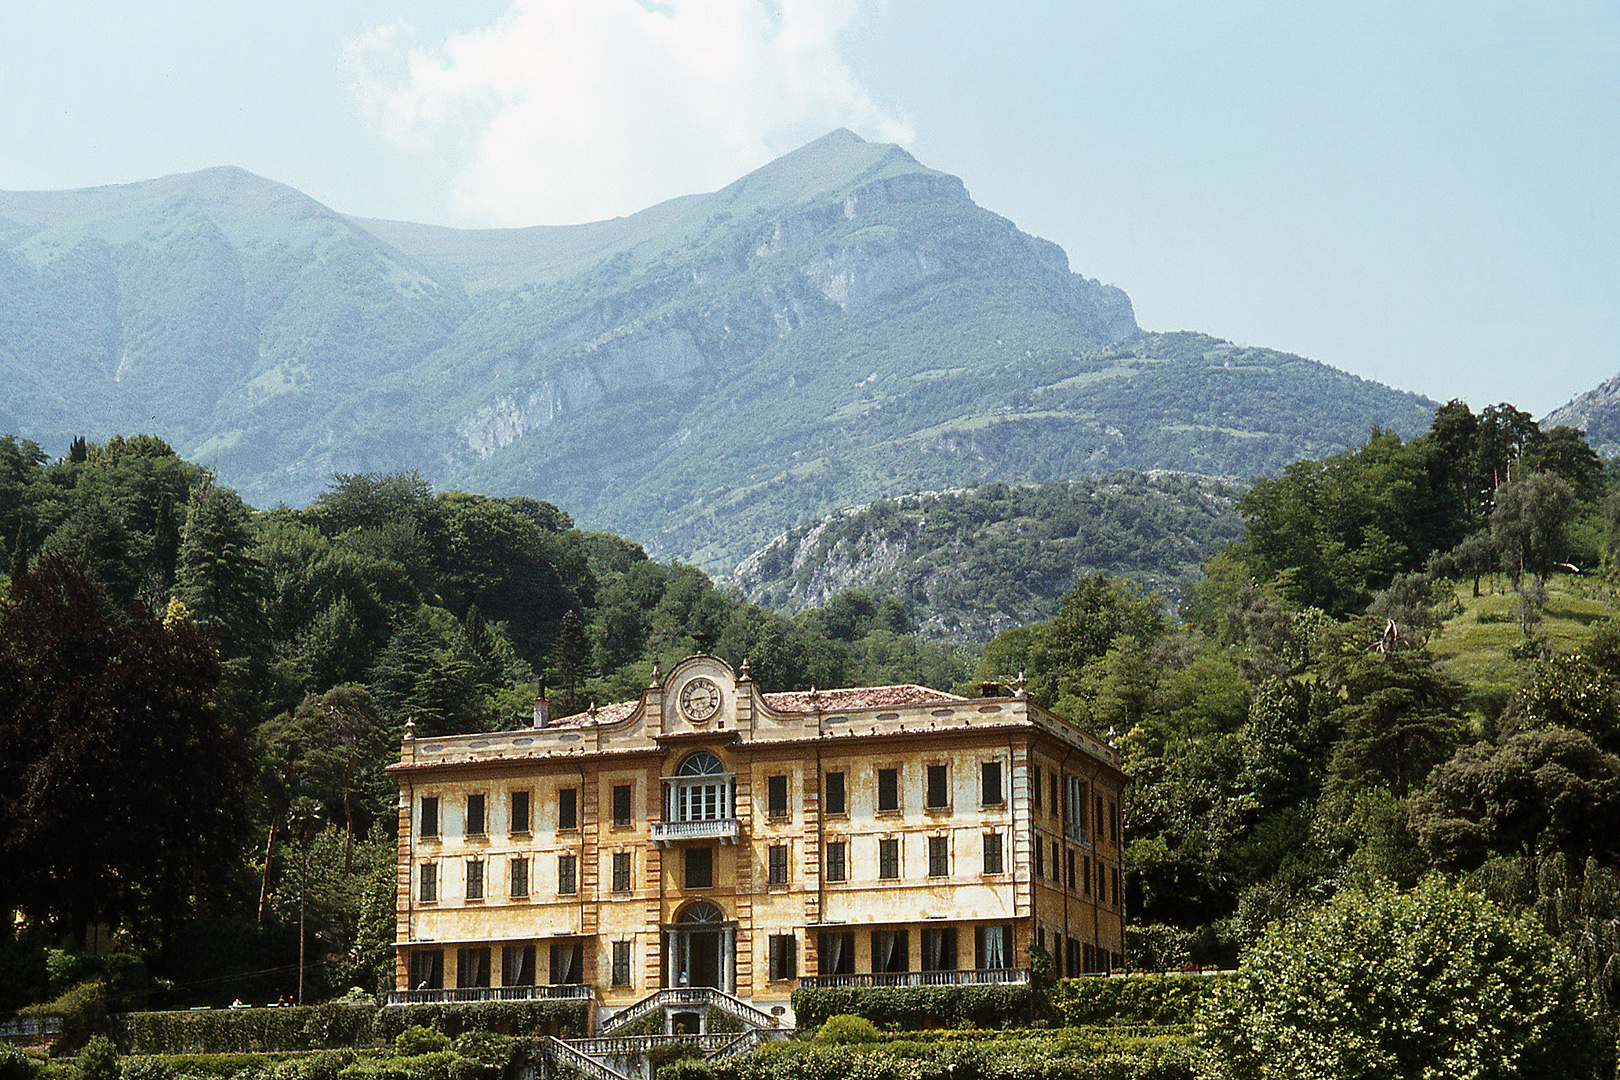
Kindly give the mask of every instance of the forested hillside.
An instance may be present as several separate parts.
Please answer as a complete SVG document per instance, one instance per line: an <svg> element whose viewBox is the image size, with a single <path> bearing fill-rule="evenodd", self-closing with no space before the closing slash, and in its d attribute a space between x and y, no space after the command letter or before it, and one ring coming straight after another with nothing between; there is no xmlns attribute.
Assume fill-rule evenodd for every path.
<svg viewBox="0 0 1620 1080"><path fill-rule="evenodd" d="M1566 948L1594 1013L1613 1037L1620 982L1620 629L1615 591L1620 525L1616 480L1573 428L1542 430L1525 414L1503 404L1477 414L1455 401L1439 410L1428 432L1410 442L1383 431L1353 452L1295 464L1242 495L1243 537L1205 562L1203 578L1172 617L1156 597L1121 579L1096 574L1069 591L1056 618L1002 633L986 650L981 677L1027 669L1032 697L1121 746L1130 775L1128 864L1133 965L1232 964L1273 920L1300 913L1351 887L1382 896L1434 872L1452 876L1512 911L1527 911Z"/></svg>
<svg viewBox="0 0 1620 1080"><path fill-rule="evenodd" d="M902 600L923 637L984 642L1003 630L1054 616L1061 597L1081 577L1100 572L1121 576L1174 601L1198 580L1200 562L1238 537L1242 525L1235 506L1243 487L1198 476L1120 472L1099 480L1014 485L994 484L958 491L906 495L860 507L792 529L740 564L735 579L749 599L781 611L823 604L839 592L851 588Z"/></svg>
<svg viewBox="0 0 1620 1080"><path fill-rule="evenodd" d="M223 1001L287 989L290 861L308 843L321 874L314 916L323 964L317 993L391 979L394 788L380 770L394 758L407 718L424 734L499 729L528 723L543 684L558 715L637 696L658 660L667 666L702 646L751 669L768 690L913 681L948 687L970 676L978 651L916 638L903 606L852 590L788 619L718 589L695 567L654 561L622 537L578 530L560 508L530 499L436 492L414 474L341 475L305 509L259 512L155 437L75 442L67 458L51 462L35 443L0 437L0 528L10 569L0 619L0 908L21 913L29 932L0 949L0 1012L64 985L44 967L43 943L78 941L98 922L179 986L161 1002ZM239 970L263 973L243 982L224 977Z"/></svg>

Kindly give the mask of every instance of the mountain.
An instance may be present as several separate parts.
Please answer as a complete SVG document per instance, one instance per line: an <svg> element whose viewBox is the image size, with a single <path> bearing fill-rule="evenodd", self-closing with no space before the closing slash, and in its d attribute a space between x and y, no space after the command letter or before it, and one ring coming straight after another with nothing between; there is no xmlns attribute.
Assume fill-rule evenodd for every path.
<svg viewBox="0 0 1620 1080"><path fill-rule="evenodd" d="M1433 404L1287 354L1236 346L1197 334L1142 334L1123 291L1071 272L1065 252L973 203L959 179L925 167L901 149L836 131L713 193L676 199L623 218L577 226L474 231L346 217L285 186L228 167L112 188L0 194L0 427L61 452L74 435L156 432L260 505L307 502L338 472L416 470L437 486L548 498L584 524L637 537L653 551L721 572L801 520L901 491L1101 476L1124 467L1249 476L1358 444L1374 424L1410 434L1425 428Z"/></svg>
<svg viewBox="0 0 1620 1080"><path fill-rule="evenodd" d="M1559 425L1567 425L1585 431L1589 445L1603 457L1610 458L1620 455L1620 373L1598 386L1580 395L1549 413L1540 423L1543 430Z"/></svg>
<svg viewBox="0 0 1620 1080"><path fill-rule="evenodd" d="M963 490L905 495L838 512L793 528L739 565L734 579L749 600L784 612L825 605L839 592L852 588L901 599L924 637L987 642L1003 630L1055 617L1064 595L1081 576L1102 572L1129 578L1173 601L1198 578L1200 562L1242 535L1242 522L1236 506L1243 487L1198 476L1120 472L1099 480L1030 484L991 484Z"/></svg>

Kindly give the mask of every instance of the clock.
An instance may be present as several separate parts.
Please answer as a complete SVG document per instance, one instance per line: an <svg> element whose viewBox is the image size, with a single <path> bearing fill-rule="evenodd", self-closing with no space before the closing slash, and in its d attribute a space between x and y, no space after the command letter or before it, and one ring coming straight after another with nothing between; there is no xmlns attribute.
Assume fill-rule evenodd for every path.
<svg viewBox="0 0 1620 1080"><path fill-rule="evenodd" d="M706 678L700 677L689 680L683 687L679 695L679 703L681 711L688 720L695 722L703 722L712 718L719 710L721 699L719 687L712 681Z"/></svg>

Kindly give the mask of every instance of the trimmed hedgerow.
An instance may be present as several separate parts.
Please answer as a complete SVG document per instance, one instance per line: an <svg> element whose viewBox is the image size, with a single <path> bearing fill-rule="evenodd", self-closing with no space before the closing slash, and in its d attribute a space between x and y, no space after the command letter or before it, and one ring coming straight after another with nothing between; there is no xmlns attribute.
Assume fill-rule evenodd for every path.
<svg viewBox="0 0 1620 1080"><path fill-rule="evenodd" d="M587 1003L582 999L543 999L537 1000L393 1005L376 1010L373 1037L378 1040L392 1042L402 1030L417 1025L433 1028L453 1037L467 1030L492 1031L510 1035L531 1036L550 1034L565 1038L580 1038L586 1035Z"/></svg>
<svg viewBox="0 0 1620 1080"><path fill-rule="evenodd" d="M1195 1052L1185 1037L1124 1038L1076 1031L1062 1031L1039 1035L1010 1035L973 1040L925 1041L895 1038L881 1044L830 1045L798 1041L766 1044L759 1051L733 1058L678 1062L660 1071L660 1080L1194 1080Z"/></svg>
<svg viewBox="0 0 1620 1080"><path fill-rule="evenodd" d="M355 1048L371 1043L374 1017L378 1010L371 1006L319 1005L315 1006L121 1014L113 1019L112 1032L121 1052L130 1054L229 1053Z"/></svg>
<svg viewBox="0 0 1620 1080"><path fill-rule="evenodd" d="M797 1025L802 1031L812 1031L834 1015L859 1015L884 1029L912 1031L933 1028L1000 1028L1022 1026L1031 1020L1036 1001L1028 983L956 986L799 988L793 991L791 1002Z"/></svg>
<svg viewBox="0 0 1620 1080"><path fill-rule="evenodd" d="M1062 1024L1071 1027L1117 1022L1164 1024L1191 1024L1199 1006L1219 985L1232 979L1232 973L1203 975L1199 974L1067 979L1058 982L1051 996L1052 1007Z"/></svg>

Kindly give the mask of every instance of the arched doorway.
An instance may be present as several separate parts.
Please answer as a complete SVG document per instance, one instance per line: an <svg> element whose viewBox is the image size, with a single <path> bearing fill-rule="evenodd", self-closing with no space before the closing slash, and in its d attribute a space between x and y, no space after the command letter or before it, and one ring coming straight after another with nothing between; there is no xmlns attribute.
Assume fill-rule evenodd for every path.
<svg viewBox="0 0 1620 1080"><path fill-rule="evenodd" d="M674 987L709 987L731 992L735 944L735 925L726 922L722 910L711 902L700 900L690 904L680 912L675 923L668 927L666 938L669 977L667 985Z"/></svg>

